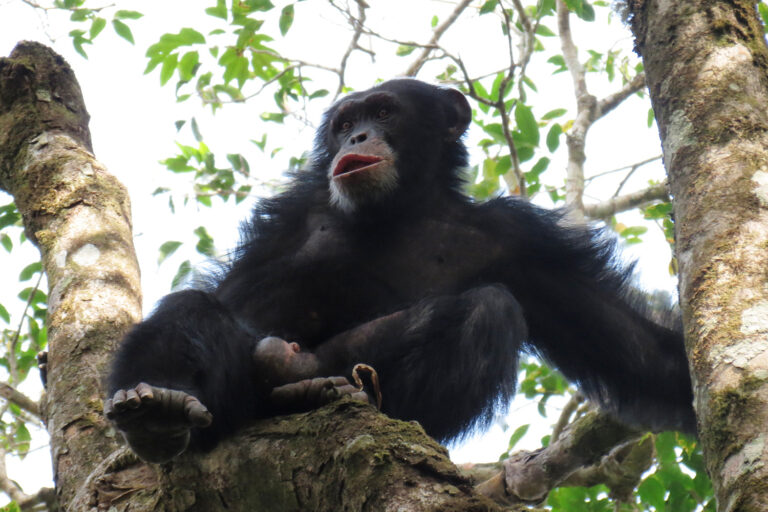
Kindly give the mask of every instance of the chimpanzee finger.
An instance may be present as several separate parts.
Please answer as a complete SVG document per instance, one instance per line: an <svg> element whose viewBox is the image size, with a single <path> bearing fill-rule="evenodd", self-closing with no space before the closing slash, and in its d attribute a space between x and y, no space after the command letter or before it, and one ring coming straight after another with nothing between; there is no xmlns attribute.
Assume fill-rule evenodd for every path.
<svg viewBox="0 0 768 512"><path fill-rule="evenodd" d="M212 423L213 417L206 407L196 398L188 394L185 399L184 411L189 421L196 427L207 427Z"/></svg>
<svg viewBox="0 0 768 512"><path fill-rule="evenodd" d="M125 390L121 389L116 392L113 396L112 399L114 410L117 412L121 412L127 408L126 399L126 394Z"/></svg>
<svg viewBox="0 0 768 512"><path fill-rule="evenodd" d="M129 389L125 391L126 398L125 402L127 407L131 409L135 409L141 405L141 399L135 389Z"/></svg>
<svg viewBox="0 0 768 512"><path fill-rule="evenodd" d="M109 419L113 419L113 417L115 413L114 409L113 400L112 398L107 398L104 402L103 407L103 411L105 416Z"/></svg>
<svg viewBox="0 0 768 512"><path fill-rule="evenodd" d="M137 385L135 389L142 401L152 401L154 398L153 387L146 383L142 382Z"/></svg>

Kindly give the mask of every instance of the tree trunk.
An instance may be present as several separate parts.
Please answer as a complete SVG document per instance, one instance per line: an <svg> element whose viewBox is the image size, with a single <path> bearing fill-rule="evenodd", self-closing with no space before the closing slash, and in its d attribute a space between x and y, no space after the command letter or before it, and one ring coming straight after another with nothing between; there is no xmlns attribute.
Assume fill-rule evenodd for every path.
<svg viewBox="0 0 768 512"><path fill-rule="evenodd" d="M49 335L48 386L43 415L50 433L57 493L62 510L74 511L272 511L404 510L413 511L493 511L501 508L476 493L449 460L445 449L425 435L418 425L386 418L371 407L344 399L311 413L262 421L223 443L210 454L188 453L165 465L146 464L133 455L102 414L102 380L109 357L126 330L140 318L139 272L133 249L127 191L92 156L87 114L75 76L62 58L38 43L20 43L8 59L0 59L0 187L12 194L23 217L28 237L40 247L49 284Z"/></svg>
<svg viewBox="0 0 768 512"><path fill-rule="evenodd" d="M671 191L675 201L675 219L680 277L680 295L693 378L700 435L720 511L765 511L768 504L768 338L768 142L768 51L754 1L738 0L634 0L629 2L637 50L643 56L648 85L660 132Z"/></svg>

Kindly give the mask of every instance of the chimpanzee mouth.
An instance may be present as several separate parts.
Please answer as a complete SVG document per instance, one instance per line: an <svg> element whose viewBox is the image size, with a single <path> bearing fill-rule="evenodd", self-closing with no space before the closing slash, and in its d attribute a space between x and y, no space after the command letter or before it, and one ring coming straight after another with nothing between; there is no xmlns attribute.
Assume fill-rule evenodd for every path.
<svg viewBox="0 0 768 512"><path fill-rule="evenodd" d="M374 167L377 164L383 160L383 158L371 155L349 154L340 159L333 171L333 175L334 177L348 174Z"/></svg>

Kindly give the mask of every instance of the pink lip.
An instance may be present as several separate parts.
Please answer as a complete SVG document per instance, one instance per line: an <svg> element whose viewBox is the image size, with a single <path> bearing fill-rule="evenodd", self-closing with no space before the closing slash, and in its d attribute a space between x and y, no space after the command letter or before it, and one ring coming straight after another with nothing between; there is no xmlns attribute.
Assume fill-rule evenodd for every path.
<svg viewBox="0 0 768 512"><path fill-rule="evenodd" d="M383 160L382 158L370 155L348 154L341 158L334 169L333 174L334 177L364 169Z"/></svg>

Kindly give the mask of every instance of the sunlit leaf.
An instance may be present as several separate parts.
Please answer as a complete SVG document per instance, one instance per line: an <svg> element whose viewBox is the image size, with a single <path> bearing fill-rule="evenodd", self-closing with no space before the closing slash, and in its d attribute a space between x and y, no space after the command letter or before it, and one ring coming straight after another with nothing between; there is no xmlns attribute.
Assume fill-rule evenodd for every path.
<svg viewBox="0 0 768 512"><path fill-rule="evenodd" d="M130 28L124 23L118 19L113 19L112 24L115 31L118 35L132 44L134 44L134 39Z"/></svg>

